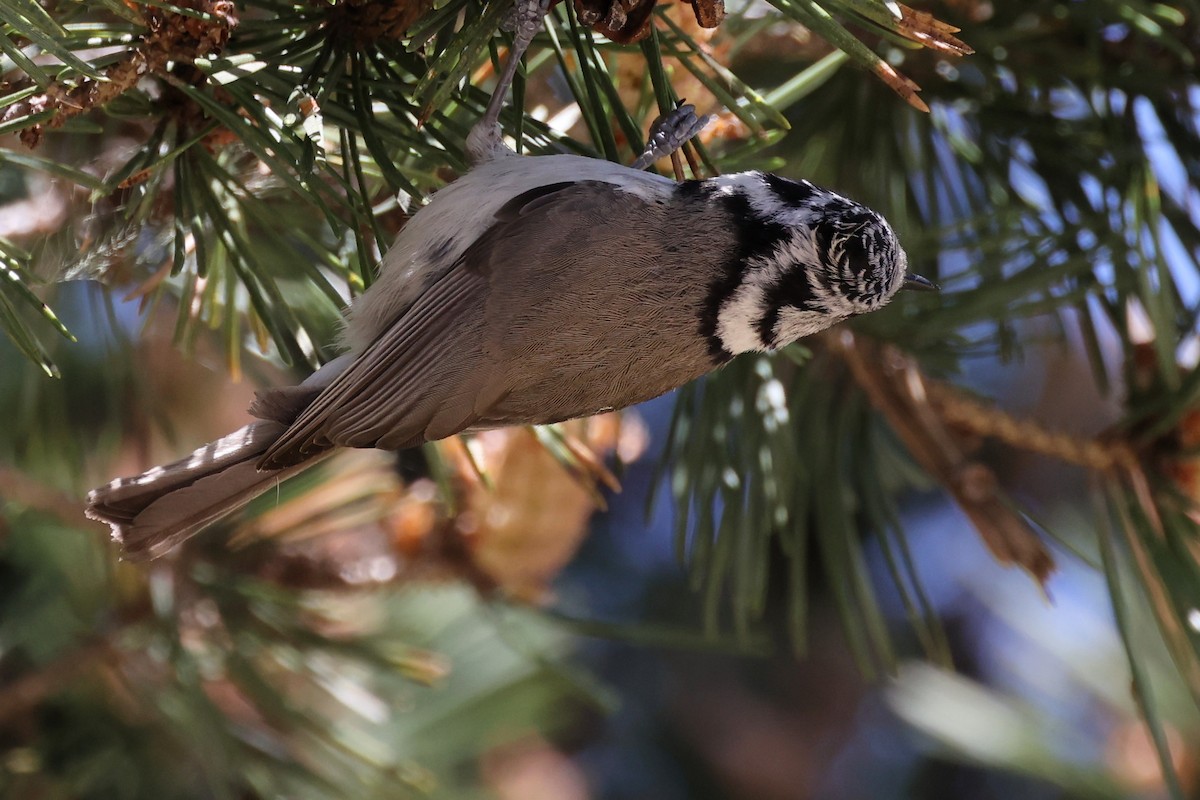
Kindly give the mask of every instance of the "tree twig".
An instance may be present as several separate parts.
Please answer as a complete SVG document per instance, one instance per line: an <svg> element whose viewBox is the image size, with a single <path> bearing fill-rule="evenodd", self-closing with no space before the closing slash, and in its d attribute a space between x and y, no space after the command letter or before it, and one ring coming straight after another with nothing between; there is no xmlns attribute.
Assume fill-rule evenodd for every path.
<svg viewBox="0 0 1200 800"><path fill-rule="evenodd" d="M928 380L913 359L892 346L857 337L848 330L842 330L828 337L834 350L844 358L855 379L922 467L947 489L970 520L996 559L1002 563L1018 565L1028 571L1043 588L1054 569L1054 559L1040 539L1023 518L1003 499L996 476L990 468L967 457L956 435L931 399Z"/></svg>
<svg viewBox="0 0 1200 800"><path fill-rule="evenodd" d="M938 413L947 424L979 436L996 439L1014 448L1051 457L1064 462L1101 472L1136 464L1136 455L1126 444L1095 439L1083 439L1060 432L1050 431L1031 420L1017 418L997 407L971 397L961 390L944 383L924 378L925 394Z"/></svg>

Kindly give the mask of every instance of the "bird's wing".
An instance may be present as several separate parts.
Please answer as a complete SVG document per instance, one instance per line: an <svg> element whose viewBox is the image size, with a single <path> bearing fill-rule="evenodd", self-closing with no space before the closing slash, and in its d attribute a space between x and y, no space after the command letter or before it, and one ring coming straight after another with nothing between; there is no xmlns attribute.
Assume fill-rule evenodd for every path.
<svg viewBox="0 0 1200 800"><path fill-rule="evenodd" d="M495 213L496 223L467 249L455 264L426 288L406 310L305 408L258 462L259 469L278 469L304 460L332 446L369 447L400 449L452 435L468 428L507 394L505 353L489 346L485 325L490 314L486 304L497 281L511 289L524 284L535 294L539 287L537 270L548 254L570 252L582 227L603 219L605 206L644 202L605 183L582 181L541 186L516 197ZM538 300L529 297L528 304L535 307ZM503 274L518 269L521 275Z"/></svg>
<svg viewBox="0 0 1200 800"><path fill-rule="evenodd" d="M427 440L426 429L436 422L436 427L458 428L457 421L446 421L449 408L440 408L457 379L461 383L463 337L471 337L479 322L488 286L486 277L464 266L457 266L428 287L397 321L352 361L350 365L302 411L259 461L259 469L274 469L300 462L331 446L404 448ZM463 427L469 424L469 411L464 410Z"/></svg>

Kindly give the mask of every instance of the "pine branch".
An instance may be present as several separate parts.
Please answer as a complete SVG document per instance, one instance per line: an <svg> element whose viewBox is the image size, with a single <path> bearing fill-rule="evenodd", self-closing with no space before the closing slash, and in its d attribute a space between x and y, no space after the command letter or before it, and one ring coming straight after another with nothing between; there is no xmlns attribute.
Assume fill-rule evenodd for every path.
<svg viewBox="0 0 1200 800"><path fill-rule="evenodd" d="M973 436L995 439L1011 448L1041 455L1072 465L1103 473L1124 469L1136 469L1137 457L1128 443L1101 438L1086 439L1047 429L1034 420L1016 418L992 404L980 401L947 384L922 377L918 380L930 405L947 425Z"/></svg>
<svg viewBox="0 0 1200 800"><path fill-rule="evenodd" d="M829 339L832 346L847 361L855 378L903 441L914 458L949 492L971 521L996 559L1003 564L1014 564L1027 570L1043 589L1055 567L1052 556L1026 522L1002 496L998 480L992 471L983 464L968 458L958 438L947 427L948 420L942 415L916 362L893 347L881 347L846 330Z"/></svg>
<svg viewBox="0 0 1200 800"><path fill-rule="evenodd" d="M68 50L55 49L69 65L92 74L72 86L56 81L50 82L41 93L8 105L0 116L0 130L21 125L21 141L32 148L42 139L44 127L58 128L74 117L103 107L148 76L161 74L171 62L190 64L200 57L221 53L237 23L233 0L182 0L172 12L151 6L144 6L142 23L147 31L140 46L134 48L119 61L100 73L91 70ZM27 34L39 29L30 25L22 28Z"/></svg>
<svg viewBox="0 0 1200 800"><path fill-rule="evenodd" d="M183 308L199 307L179 320L179 341L193 341L196 323L220 320L234 370L245 327L266 334L285 362L314 364L323 357L300 342L328 323L294 315L264 269L265 256L254 253L262 228L237 230L224 222L228 203L203 184L212 181L231 188L250 165L229 148L244 147L281 182L286 199L318 208L328 229L305 243L317 260L332 265L353 291L370 284L371 267L391 236L378 217L397 190L419 197L436 184L432 164L462 166L463 111L478 112L480 92L462 81L478 71L506 4L490 2L463 27L455 21L469 0L433 8L426 2L372 3L350 0L329 4L253 2L237 13L229 3L194 0L173 6L102 4L74 15L88 21L100 9L121 19L61 24L35 4L11 0L13 32L6 54L35 83L0 99L0 131L17 131L31 147L49 130L102 116L138 120L148 141L102 181L51 158L30 166L92 188L91 200L112 197L115 212L104 225L76 232L86 241L112 243L42 271L74 275L130 274L113 269L148 255L128 248L142 227L174 239L169 281L162 263L144 265L143 287L180 294ZM733 77L698 38L660 10L650 14L629 42L662 30L652 61L637 70L653 80L659 111L671 109L675 100L663 81L662 53L677 61L760 137L787 124L753 89ZM610 44L596 45L580 26L562 38L555 31L575 24L562 9L548 28L549 39L561 38L573 56L571 64L558 43L560 63L571 76L593 138L614 159L622 139L636 152L646 120L633 121L609 63L619 51ZM893 32L924 37L924 43L951 43L950 28L906 11L879 13L886 5L860 1L830 7ZM37 338L10 309L0 321L26 354L55 371ZM582 148L515 114L517 128L542 148L554 141ZM254 186L236 201L257 221L280 218L263 209L264 190ZM43 68L25 56L21 44L30 43L60 61ZM862 55L865 47L824 14L826 28ZM722 22L724 13L701 2L693 12L709 26ZM356 274L343 269L346 230L352 230ZM152 101L144 91L156 79L167 91ZM240 290L248 292L249 307L227 307ZM603 29L615 21L601 14L586 23ZM17 270L17 291L26 291L30 282ZM406 48L395 46L407 32L412 39ZM195 278L204 279L204 291L196 292ZM121 47L95 55L97 47ZM372 104L388 107L382 117Z"/></svg>
<svg viewBox="0 0 1200 800"><path fill-rule="evenodd" d="M931 653L941 642L904 551L896 495L935 476L971 512L996 551L1044 578L1050 559L1018 510L1009 507L988 466L971 461L961 429L1118 475L1110 503L1128 519L1126 543L1181 669L1196 687L1186 609L1195 606L1194 493L1156 458L1186 469L1185 427L1200 391L1199 373L1177 363L1178 346L1193 331L1197 312L1190 294L1200 242L1188 195L1166 186L1151 150L1165 142L1188 175L1200 165L1194 103L1196 27L1174 7L1102 3L999 5L968 29L980 53L961 64L942 57L967 52L955 28L891 2L780 0L769 24L799 20L849 56L795 65L806 76L770 92L728 69L737 37L755 23L728 13L717 37L670 10L653 8L631 23L562 4L549 18L517 91L536 96L541 76L555 69L582 116L580 140L512 111L505 126L532 153L563 149L620 159L637 150L645 123L694 88L729 109L699 149L691 170L763 165L768 158L883 209L908 245L916 271L941 274L942 298L902 299L889 311L855 323L842 358L836 348L744 359L681 398L666 468L680 509L678 543L713 629L728 621L744 640L768 601L769 554L777 542L788 558L789 625L803 648L809 554L820 556L863 671L892 668L896 654L865 567L860 531L877 531L910 620ZM142 147L104 154L104 168L52 154L23 162L3 150L7 170L33 170L81 187L61 263L7 247L0 322L27 356L53 363L15 308L49 309L29 289L35 274L103 275L148 297L177 298L180 343L216 329L231 368L254 343L278 360L311 367L325 357L343 297L361 291L406 213L396 195L419 199L465 165L461 141L486 99L500 6L460 0L442 4L250 2L237 20L212 4L176 10L111 2L70 8L76 22L59 23L36 2L2 0L12 34L4 39L4 69L22 76L1 100L5 132L22 130L51 149L79 132L133 137ZM960 360L983 351L1007 357L1032 344L1020 322L1049 315L1080 328L1104 383L1103 340L1115 329L1126 373L1134 378L1117 435L1092 443L1069 440L950 391L929 375L953 375ZM912 113L879 84L837 67L844 60L872 70L929 116ZM645 35L638 50L595 37L589 24ZM1137 343L1124 320L1136 300L1155 336ZM588 460L552 434L545 440L573 470L587 472ZM722 20L719 2L696 2L698 26ZM790 124L799 150L763 152ZM802 98L804 111L788 120L772 105ZM151 77L133 86L140 64Z"/></svg>

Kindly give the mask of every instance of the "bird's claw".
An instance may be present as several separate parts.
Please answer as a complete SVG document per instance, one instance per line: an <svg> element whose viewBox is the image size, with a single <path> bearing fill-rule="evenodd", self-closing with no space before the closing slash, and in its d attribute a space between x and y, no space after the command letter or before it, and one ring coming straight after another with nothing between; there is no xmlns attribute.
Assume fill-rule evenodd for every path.
<svg viewBox="0 0 1200 800"><path fill-rule="evenodd" d="M713 119L712 115L697 116L694 105L684 103L658 120L651 130L648 143L644 152L632 165L634 169L645 169L659 159L669 156L702 130Z"/></svg>

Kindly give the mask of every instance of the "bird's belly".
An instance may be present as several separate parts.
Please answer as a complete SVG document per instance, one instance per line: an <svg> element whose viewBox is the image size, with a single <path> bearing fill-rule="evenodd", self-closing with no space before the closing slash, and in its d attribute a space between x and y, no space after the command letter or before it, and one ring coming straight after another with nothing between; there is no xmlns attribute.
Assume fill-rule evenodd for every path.
<svg viewBox="0 0 1200 800"><path fill-rule="evenodd" d="M683 385L708 372L715 366L705 350L692 342L668 344L651 332L633 343L615 337L610 342L574 343L565 335L529 347L514 361L507 377L511 390L484 414L489 424L499 425L515 423L546 424L623 408L657 397Z"/></svg>

